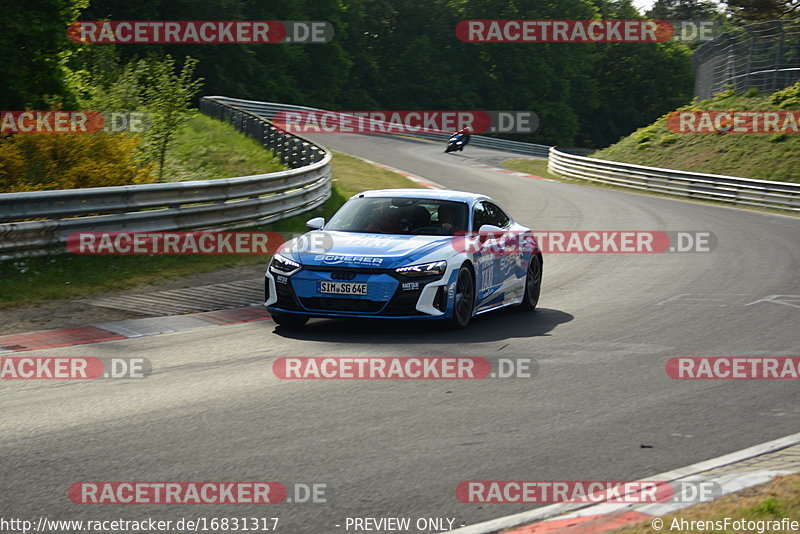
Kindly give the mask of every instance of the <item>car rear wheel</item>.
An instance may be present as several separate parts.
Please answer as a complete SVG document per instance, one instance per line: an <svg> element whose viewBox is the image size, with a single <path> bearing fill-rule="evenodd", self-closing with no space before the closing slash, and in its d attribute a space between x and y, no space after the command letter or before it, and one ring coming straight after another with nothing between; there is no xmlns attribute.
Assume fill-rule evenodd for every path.
<svg viewBox="0 0 800 534"><path fill-rule="evenodd" d="M450 319L450 325L455 328L463 328L467 326L473 314L475 299L475 288L474 279L471 271L467 266L462 266L459 271L457 279L454 298L453 313Z"/></svg>
<svg viewBox="0 0 800 534"><path fill-rule="evenodd" d="M309 319L309 316L290 314L274 313L270 315L276 324L288 328L299 328L305 325Z"/></svg>
<svg viewBox="0 0 800 534"><path fill-rule="evenodd" d="M527 270L525 288L525 293L522 301L518 307L523 310L534 310L537 306L540 294L542 278L542 261L539 255L532 255Z"/></svg>

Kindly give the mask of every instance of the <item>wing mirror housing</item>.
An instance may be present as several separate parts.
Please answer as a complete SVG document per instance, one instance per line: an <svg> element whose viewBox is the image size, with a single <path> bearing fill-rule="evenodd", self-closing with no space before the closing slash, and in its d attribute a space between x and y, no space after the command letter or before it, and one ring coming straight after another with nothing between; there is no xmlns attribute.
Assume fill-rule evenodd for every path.
<svg viewBox="0 0 800 534"><path fill-rule="evenodd" d="M502 235L506 231L498 226L487 224L485 224L480 227L479 232L479 238L481 242L485 242L487 240L491 238L496 238Z"/></svg>
<svg viewBox="0 0 800 534"><path fill-rule="evenodd" d="M317 230L322 229L325 223L325 219L322 217L316 217L311 219L306 222L306 226L308 230Z"/></svg>

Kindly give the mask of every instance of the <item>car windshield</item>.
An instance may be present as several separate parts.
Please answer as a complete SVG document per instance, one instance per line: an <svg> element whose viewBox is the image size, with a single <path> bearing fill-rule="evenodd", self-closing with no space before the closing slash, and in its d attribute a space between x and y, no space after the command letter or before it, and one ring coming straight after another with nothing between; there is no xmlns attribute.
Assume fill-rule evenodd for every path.
<svg viewBox="0 0 800 534"><path fill-rule="evenodd" d="M468 207L467 203L428 198L386 197L357 197L347 202L331 219L325 226L325 230L365 233L375 233L409 235L454 235L465 230L467 226Z"/></svg>

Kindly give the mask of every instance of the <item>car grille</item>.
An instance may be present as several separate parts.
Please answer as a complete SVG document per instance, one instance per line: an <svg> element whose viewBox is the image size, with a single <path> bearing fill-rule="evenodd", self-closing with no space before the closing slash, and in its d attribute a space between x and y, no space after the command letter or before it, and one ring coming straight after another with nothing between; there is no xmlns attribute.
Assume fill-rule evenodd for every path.
<svg viewBox="0 0 800 534"><path fill-rule="evenodd" d="M349 281L354 279L357 273L350 271L332 271L330 277L334 280L342 280Z"/></svg>
<svg viewBox="0 0 800 534"><path fill-rule="evenodd" d="M302 305L308 309L332 311L354 312L367 313L375 313L381 310L386 303L382 301L378 301L363 299L339 298L314 297L308 298L300 298Z"/></svg>

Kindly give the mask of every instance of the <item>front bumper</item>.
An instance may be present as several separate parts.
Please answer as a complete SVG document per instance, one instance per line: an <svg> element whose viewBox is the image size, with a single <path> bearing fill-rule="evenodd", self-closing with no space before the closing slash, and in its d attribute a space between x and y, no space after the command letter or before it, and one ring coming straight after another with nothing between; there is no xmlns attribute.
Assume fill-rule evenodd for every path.
<svg viewBox="0 0 800 534"><path fill-rule="evenodd" d="M316 317L368 317L406 319L440 319L449 317L452 312L449 298L450 288L456 276L449 270L442 276L408 278L386 269L316 267L306 266L288 277L267 270L265 281L265 299L267 310L274 313L298 314ZM368 292L366 296L335 295L319 293L319 282L344 281L355 283L368 283Z"/></svg>

